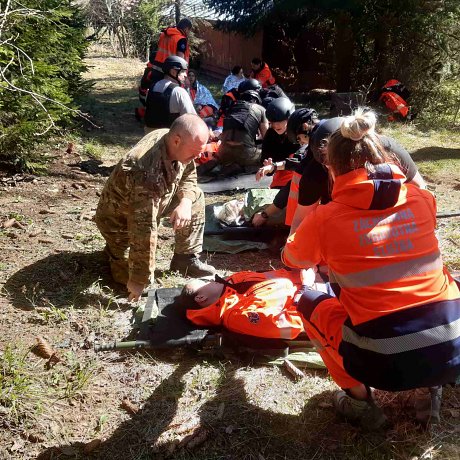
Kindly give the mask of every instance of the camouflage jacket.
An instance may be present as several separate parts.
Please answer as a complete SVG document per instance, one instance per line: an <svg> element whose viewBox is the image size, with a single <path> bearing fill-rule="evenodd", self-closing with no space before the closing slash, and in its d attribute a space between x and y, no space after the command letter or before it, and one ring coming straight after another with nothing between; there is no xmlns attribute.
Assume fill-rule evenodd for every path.
<svg viewBox="0 0 460 460"><path fill-rule="evenodd" d="M120 230L126 221L129 240L129 279L139 283L146 284L153 275L152 270L154 264L157 239L157 223L175 196L177 199L188 198L195 202L196 196L197 178L195 165L193 161L185 165L177 161L171 161L167 155L164 136L168 133L169 129L160 129L152 132L143 137L125 156L116 166L103 189L97 211L98 220L105 219L120 224Z"/></svg>

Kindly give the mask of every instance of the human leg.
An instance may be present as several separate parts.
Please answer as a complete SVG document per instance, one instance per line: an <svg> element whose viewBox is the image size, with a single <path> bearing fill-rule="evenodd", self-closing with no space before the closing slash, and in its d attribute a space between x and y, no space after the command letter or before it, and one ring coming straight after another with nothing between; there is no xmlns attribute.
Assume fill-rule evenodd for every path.
<svg viewBox="0 0 460 460"><path fill-rule="evenodd" d="M187 227L175 231L175 246L174 255L170 266L171 270L178 271L183 274L192 277L197 277L213 275L215 272L215 268L200 261L199 257L202 251L205 216L205 208L204 195L200 188L197 187L195 201L192 202L192 219L190 223ZM171 203L166 212L169 213L177 206L178 202L177 198L174 198Z"/></svg>
<svg viewBox="0 0 460 460"><path fill-rule="evenodd" d="M376 429L380 427L386 422L386 418L380 408L376 406L369 388L349 375L344 368L342 356L338 352L339 346L342 339L342 327L348 316L338 299L319 291L307 291L300 299L298 309L302 316L305 329L308 335L320 354L332 378L343 389L335 393L333 402L337 412L346 418L359 423L369 429Z"/></svg>
<svg viewBox="0 0 460 460"><path fill-rule="evenodd" d="M129 239L127 228L126 220L122 218L115 219L113 216L100 213L96 213L95 221L98 228L105 240L106 244L104 251L107 254L113 279L118 283L125 285L128 281L129 275L128 257Z"/></svg>

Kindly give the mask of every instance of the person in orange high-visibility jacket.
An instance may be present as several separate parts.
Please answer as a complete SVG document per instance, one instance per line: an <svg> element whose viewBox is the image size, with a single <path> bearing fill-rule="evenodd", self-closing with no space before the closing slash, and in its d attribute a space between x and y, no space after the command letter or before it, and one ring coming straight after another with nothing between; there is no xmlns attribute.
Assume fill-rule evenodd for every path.
<svg viewBox="0 0 460 460"><path fill-rule="evenodd" d="M313 267L322 259L328 264L330 281L337 283L340 289L338 299L312 290L300 298L298 309L303 318L306 331L317 347L333 379L344 390L335 395L334 404L339 413L375 428L384 424L385 418L372 401L369 387L392 391L406 390L423 387L430 388L416 410L418 420L425 423L439 417L441 385L456 381L460 373L460 291L444 266L435 234L436 206L432 193L405 182L405 177L391 155L381 145L374 131L376 116L371 112L358 111L354 116L346 117L341 126L329 139L326 164L333 179L332 202L318 207L305 218L288 240L281 257L287 266L298 268Z"/></svg>
<svg viewBox="0 0 460 460"><path fill-rule="evenodd" d="M252 69L250 73L250 78L258 80L261 84L263 89L268 87L275 84L275 80L269 67L265 62L258 58L254 58L251 62L251 67Z"/></svg>
<svg viewBox="0 0 460 460"><path fill-rule="evenodd" d="M158 46L152 64L152 68L150 74L150 87L163 78L164 74L162 68L165 61L169 56L178 56L184 59L189 63L190 55L190 51L187 36L192 27L191 21L187 18L183 18L179 22L176 27L169 27L163 30L159 37Z"/></svg>
<svg viewBox="0 0 460 460"><path fill-rule="evenodd" d="M200 326L222 326L233 332L254 336L268 338L295 339L303 330L303 325L300 316L297 312L295 298L299 288L300 279L298 271L277 270L263 273L245 271L237 273L225 279L216 276L216 281L209 281L195 280L186 285L183 292L181 304L187 308L186 315L189 320Z"/></svg>

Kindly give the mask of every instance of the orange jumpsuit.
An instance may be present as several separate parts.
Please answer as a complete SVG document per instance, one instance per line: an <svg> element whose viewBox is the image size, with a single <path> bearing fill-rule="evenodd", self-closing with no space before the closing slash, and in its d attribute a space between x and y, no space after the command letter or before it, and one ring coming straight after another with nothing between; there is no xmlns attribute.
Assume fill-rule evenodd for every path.
<svg viewBox="0 0 460 460"><path fill-rule="evenodd" d="M187 318L195 324L202 326L222 326L233 332L254 336L268 338L294 339L304 330L302 321L293 301L297 288L291 280L294 276L298 277L298 273L280 270L268 273L247 272L239 272L226 279L230 285L225 285L223 293L217 302L207 307L187 310ZM238 292L235 288L240 283L248 283L248 287L244 289L244 293ZM236 285L233 289L231 285Z"/></svg>
<svg viewBox="0 0 460 460"><path fill-rule="evenodd" d="M316 343L324 361L337 384L343 388L350 388L362 383L385 390L401 390L434 385L455 381L460 372L460 294L457 286L443 265L434 231L436 223L436 205L431 193L404 182L405 178L397 166L378 165L374 174L368 174L364 168L336 177L332 194L332 202L319 207L306 218L288 241L281 256L287 266L302 268L314 266L322 259L328 264L330 280L340 287L339 299L320 294L300 300L298 308L303 317L307 334Z"/></svg>

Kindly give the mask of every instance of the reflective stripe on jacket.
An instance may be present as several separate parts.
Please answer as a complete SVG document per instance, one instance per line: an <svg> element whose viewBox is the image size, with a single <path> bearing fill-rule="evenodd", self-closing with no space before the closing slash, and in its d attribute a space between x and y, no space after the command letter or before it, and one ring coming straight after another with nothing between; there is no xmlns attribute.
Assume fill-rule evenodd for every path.
<svg viewBox="0 0 460 460"><path fill-rule="evenodd" d="M314 266L323 258L329 267L329 275L341 288L340 300L354 325L397 311L428 303L458 298L458 288L444 269L435 234L436 214L434 197L427 191L410 184L404 184L405 177L396 166L379 165L373 177L362 168L336 178L333 189L332 202L318 208L305 218L295 233L289 238L282 255L283 260L288 266L302 268Z"/></svg>
<svg viewBox="0 0 460 460"><path fill-rule="evenodd" d="M172 56L177 54L177 44L179 40L183 38L187 38L184 32L177 28L173 27L168 27L161 33L158 44L158 48L155 59L154 64L160 68L167 57ZM184 54L184 59L189 63L189 55L190 53L188 43L186 50Z"/></svg>
<svg viewBox="0 0 460 460"><path fill-rule="evenodd" d="M379 165L371 175L363 168L337 177L333 186L332 202L318 208L305 218L285 246L282 257L286 265L294 267L308 267L314 265L323 257L329 267L330 281L338 283L340 290L339 300L348 317L342 328L342 340L339 347L345 369L353 378L380 389L395 391L425 386L432 386L454 381L460 372L460 293L455 282L443 265L435 234L436 216L435 200L430 192L404 182L405 178L397 166ZM314 324L320 314L316 309L311 312L310 320Z"/></svg>
<svg viewBox="0 0 460 460"><path fill-rule="evenodd" d="M297 172L294 172L291 181L290 188L286 210L285 225L291 226L295 213L298 204L299 190L299 186L302 175Z"/></svg>
<svg viewBox="0 0 460 460"><path fill-rule="evenodd" d="M226 279L230 285L226 285L220 299L210 306L194 310L187 310L187 318L194 323L201 326L222 326L231 331L242 334L260 337L272 338L295 339L303 330L303 325L293 301L294 296L297 289L290 279L278 277L272 278L268 274L253 272L240 272ZM242 294L231 287L231 284L247 283L251 286Z"/></svg>

